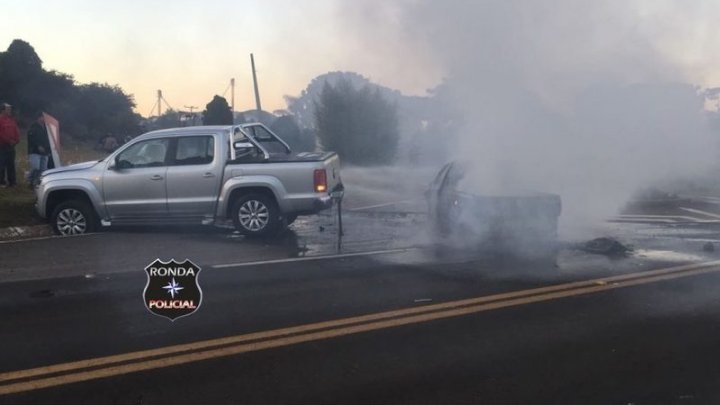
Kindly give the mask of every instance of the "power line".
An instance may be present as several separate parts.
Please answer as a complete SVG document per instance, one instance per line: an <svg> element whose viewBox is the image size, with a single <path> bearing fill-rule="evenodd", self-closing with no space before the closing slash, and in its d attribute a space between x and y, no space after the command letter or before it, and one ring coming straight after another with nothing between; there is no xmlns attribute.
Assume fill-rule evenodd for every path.
<svg viewBox="0 0 720 405"><path fill-rule="evenodd" d="M151 117L156 108L157 104L157 100L153 105L153 108L152 106L151 110L147 116L150 117Z"/></svg>
<svg viewBox="0 0 720 405"><path fill-rule="evenodd" d="M230 83L226 88L223 93L223 97L224 99L228 91L231 87L232 83Z"/></svg>
<svg viewBox="0 0 720 405"><path fill-rule="evenodd" d="M164 102L166 107L171 110L174 110L174 108L172 108L165 98L161 95L160 99Z"/></svg>
<svg viewBox="0 0 720 405"><path fill-rule="evenodd" d="M193 110L199 108L196 106L184 106L184 108L186 108L190 110L190 112L189 113L192 120L192 124L194 127L195 123L195 119L196 115L193 111Z"/></svg>

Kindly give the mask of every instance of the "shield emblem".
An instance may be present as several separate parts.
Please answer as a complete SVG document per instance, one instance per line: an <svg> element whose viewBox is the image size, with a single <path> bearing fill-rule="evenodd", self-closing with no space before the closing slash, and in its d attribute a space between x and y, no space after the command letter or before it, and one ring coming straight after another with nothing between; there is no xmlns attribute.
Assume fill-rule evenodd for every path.
<svg viewBox="0 0 720 405"><path fill-rule="evenodd" d="M148 279L143 295L146 308L152 313L173 320L192 314L199 308L202 301L202 291L198 282L198 276L201 268L188 259L181 263L173 259L167 262L157 259L145 268Z"/></svg>

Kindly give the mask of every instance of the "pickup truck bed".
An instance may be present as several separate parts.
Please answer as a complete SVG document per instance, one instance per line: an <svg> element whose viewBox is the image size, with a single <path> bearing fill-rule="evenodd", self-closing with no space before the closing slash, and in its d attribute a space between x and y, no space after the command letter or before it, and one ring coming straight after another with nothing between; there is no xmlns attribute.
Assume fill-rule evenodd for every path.
<svg viewBox="0 0 720 405"><path fill-rule="evenodd" d="M293 153L289 154L281 153L270 153L267 159L266 159L261 155L239 158L234 161L230 161L229 164L238 163L244 164L251 163L277 163L300 162L322 162L337 154L334 152L302 152L297 154Z"/></svg>

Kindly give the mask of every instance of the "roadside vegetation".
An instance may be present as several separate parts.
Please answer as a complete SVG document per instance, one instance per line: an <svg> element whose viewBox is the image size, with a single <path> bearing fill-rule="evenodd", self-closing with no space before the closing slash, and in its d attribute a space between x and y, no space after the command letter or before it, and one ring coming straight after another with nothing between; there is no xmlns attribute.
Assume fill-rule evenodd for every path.
<svg viewBox="0 0 720 405"><path fill-rule="evenodd" d="M397 107L385 99L377 88L366 86L357 89L349 80L340 79L335 86L326 81L314 107L319 140L324 149L336 151L343 162L363 166L387 165L394 162L399 140Z"/></svg>
<svg viewBox="0 0 720 405"><path fill-rule="evenodd" d="M72 75L52 70L46 70L41 59L30 44L20 39L14 39L5 52L0 52L0 101L7 102L13 105L13 112L21 128L26 128L32 121L35 113L43 111L53 115L61 124L63 142L68 139L93 142L109 134L122 137L126 135L136 135L142 132L141 124L141 116L134 112L135 103L133 97L118 86L105 83L77 83Z"/></svg>
<svg viewBox="0 0 720 405"><path fill-rule="evenodd" d="M45 223L35 214L34 208L35 196L34 192L28 185L25 175L28 171L27 150L27 138L23 136L20 143L16 147L17 160L16 165L18 185L12 188L0 188L0 228L15 226L21 226L36 225ZM63 146L61 157L65 165L104 158L105 154L95 150L83 143L71 143Z"/></svg>

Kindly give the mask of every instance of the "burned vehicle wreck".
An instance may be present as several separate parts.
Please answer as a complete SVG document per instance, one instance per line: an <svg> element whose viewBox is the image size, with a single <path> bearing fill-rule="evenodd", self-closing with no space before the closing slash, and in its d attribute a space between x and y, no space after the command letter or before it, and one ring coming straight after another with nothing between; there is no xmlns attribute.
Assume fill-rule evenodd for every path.
<svg viewBox="0 0 720 405"><path fill-rule="evenodd" d="M430 185L426 193L431 229L437 246L442 248L489 255L536 260L554 260L557 252L558 221L561 211L561 199L558 195L541 192L514 189L510 187L493 188L484 186L478 179L473 179L474 170L472 163L455 161L444 165Z"/></svg>

